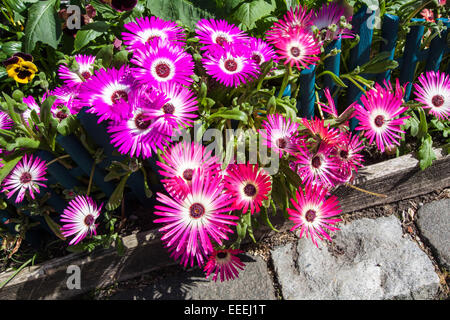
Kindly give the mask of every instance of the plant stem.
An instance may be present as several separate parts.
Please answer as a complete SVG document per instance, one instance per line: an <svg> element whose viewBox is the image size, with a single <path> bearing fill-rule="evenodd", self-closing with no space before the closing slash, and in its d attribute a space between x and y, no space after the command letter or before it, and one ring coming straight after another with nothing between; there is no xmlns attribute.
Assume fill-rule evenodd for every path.
<svg viewBox="0 0 450 320"><path fill-rule="evenodd" d="M66 155L64 155L54 159L47 163L47 167L54 163L55 162L60 160L63 159L70 157L70 155L68 154Z"/></svg>
<svg viewBox="0 0 450 320"><path fill-rule="evenodd" d="M92 184L94 174L95 170L95 165L96 167L95 161L92 166L90 176L87 192L86 196L89 196Z"/></svg>
<svg viewBox="0 0 450 320"><path fill-rule="evenodd" d="M345 75L340 76L343 78L345 78L349 80L357 87L358 87L365 95L366 91L362 86L358 84L356 80L354 80L351 76Z"/></svg>
<svg viewBox="0 0 450 320"><path fill-rule="evenodd" d="M383 198L387 198L387 195L383 194L381 194L369 191L355 186L350 184L351 183L346 183L345 185L359 191L369 194L379 197Z"/></svg>
<svg viewBox="0 0 450 320"><path fill-rule="evenodd" d="M9 278L2 283L0 285L0 289L1 289L8 283L18 274L29 264L34 261L35 256L34 256L31 258L19 267Z"/></svg>

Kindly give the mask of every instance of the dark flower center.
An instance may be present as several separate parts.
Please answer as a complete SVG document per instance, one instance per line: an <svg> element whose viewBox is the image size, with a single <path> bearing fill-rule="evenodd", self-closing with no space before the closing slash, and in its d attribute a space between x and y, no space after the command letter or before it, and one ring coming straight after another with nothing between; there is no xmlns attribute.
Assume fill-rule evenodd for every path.
<svg viewBox="0 0 450 320"><path fill-rule="evenodd" d="M313 222L316 217L316 212L313 210L308 210L305 215L305 218L307 222Z"/></svg>
<svg viewBox="0 0 450 320"><path fill-rule="evenodd" d="M153 36L149 36L147 40L148 43L154 42L152 41L156 38L157 39L161 38L157 35L151 35Z"/></svg>
<svg viewBox="0 0 450 320"><path fill-rule="evenodd" d="M259 65L261 63L262 59L260 55L256 53L254 53L251 58Z"/></svg>
<svg viewBox="0 0 450 320"><path fill-rule="evenodd" d="M29 183L32 179L32 177L30 173L29 172L25 172L21 175L20 180L20 182L23 184Z"/></svg>
<svg viewBox="0 0 450 320"><path fill-rule="evenodd" d="M32 74L31 72L27 70L29 68L25 67L20 67L22 68L16 68L15 71L17 75L17 77L21 79L25 79L31 76Z"/></svg>
<svg viewBox="0 0 450 320"><path fill-rule="evenodd" d="M151 120L146 119L146 116L142 113L135 117L135 124L138 129L142 130L146 130L151 124Z"/></svg>
<svg viewBox="0 0 450 320"><path fill-rule="evenodd" d="M87 71L86 71L81 74L84 79L87 80L91 77L91 73Z"/></svg>
<svg viewBox="0 0 450 320"><path fill-rule="evenodd" d="M296 57L300 56L301 51L300 50L298 47L292 47L290 50L292 56Z"/></svg>
<svg viewBox="0 0 450 320"><path fill-rule="evenodd" d="M384 125L385 121L384 116L380 115L378 115L374 120L375 125L378 127L382 127Z"/></svg>
<svg viewBox="0 0 450 320"><path fill-rule="evenodd" d="M167 103L163 106L163 110L165 114L173 114L175 110L175 108L172 103Z"/></svg>
<svg viewBox="0 0 450 320"><path fill-rule="evenodd" d="M111 2L111 6L115 9L119 11L129 11L133 9L137 4L138 0L112 0Z"/></svg>
<svg viewBox="0 0 450 320"><path fill-rule="evenodd" d="M84 222L86 226L90 226L94 223L95 219L94 219L93 215L89 214L84 218Z"/></svg>
<svg viewBox="0 0 450 320"><path fill-rule="evenodd" d="M228 42L225 37L221 36L217 36L215 41L218 45L223 46L224 43L228 43Z"/></svg>
<svg viewBox="0 0 450 320"><path fill-rule="evenodd" d="M193 176L193 169L186 169L183 173L183 178L187 181L191 181Z"/></svg>
<svg viewBox="0 0 450 320"><path fill-rule="evenodd" d="M196 203L192 204L189 210L189 213L192 218L197 219L201 217L202 217L205 212L205 209L203 205L199 203Z"/></svg>
<svg viewBox="0 0 450 320"><path fill-rule="evenodd" d="M220 259L225 259L227 256L228 255L227 252L224 252L222 251L217 253L217 258Z"/></svg>
<svg viewBox="0 0 450 320"><path fill-rule="evenodd" d="M159 63L155 68L156 74L161 78L165 78L169 76L170 75L171 69L169 65L165 63Z"/></svg>
<svg viewBox="0 0 450 320"><path fill-rule="evenodd" d="M61 120L62 120L66 118L67 118L68 115L62 110L61 110L57 112L56 117Z"/></svg>
<svg viewBox="0 0 450 320"><path fill-rule="evenodd" d="M257 191L257 190L254 184L248 183L244 188L244 192L247 196L252 197L256 195Z"/></svg>
<svg viewBox="0 0 450 320"><path fill-rule="evenodd" d="M112 94L111 99L114 105L115 104L121 102L122 100L126 102L128 101L128 95L126 91L122 90L117 90Z"/></svg>
<svg viewBox="0 0 450 320"><path fill-rule="evenodd" d="M349 154L348 151L344 150L341 150L340 153L340 157L344 159L347 159Z"/></svg>
<svg viewBox="0 0 450 320"><path fill-rule="evenodd" d="M282 138L279 138L276 142L277 147L281 149L282 149L286 148L287 144L287 143L286 139Z"/></svg>
<svg viewBox="0 0 450 320"><path fill-rule="evenodd" d="M321 160L319 156L314 156L312 159L311 163L313 167L317 169L318 168L321 166Z"/></svg>
<svg viewBox="0 0 450 320"><path fill-rule="evenodd" d="M441 107L444 103L444 97L441 95L436 95L434 96L433 96L432 100L432 104L436 107Z"/></svg>
<svg viewBox="0 0 450 320"><path fill-rule="evenodd" d="M226 70L233 72L237 70L238 65L236 61L232 59L227 59L224 64Z"/></svg>

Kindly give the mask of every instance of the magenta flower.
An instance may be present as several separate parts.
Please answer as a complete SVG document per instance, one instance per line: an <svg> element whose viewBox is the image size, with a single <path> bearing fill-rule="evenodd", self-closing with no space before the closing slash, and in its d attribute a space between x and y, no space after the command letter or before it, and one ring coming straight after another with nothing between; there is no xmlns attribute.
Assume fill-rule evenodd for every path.
<svg viewBox="0 0 450 320"><path fill-rule="evenodd" d="M299 239L305 234L306 238L310 237L313 243L318 247L316 238L322 240L325 238L332 242L331 236L326 232L340 230L333 225L342 220L337 218L332 219L329 217L338 216L341 212L338 200L336 196L332 196L326 199L327 190L319 186L309 187L307 186L304 193L301 188L299 189L300 193L296 190L296 199L290 199L294 209L288 208L289 220L293 221L294 225L291 230L292 231L300 228Z"/></svg>
<svg viewBox="0 0 450 320"><path fill-rule="evenodd" d="M353 38L354 34L348 29L342 28L340 25L340 20L342 16L346 16L345 12L345 8L338 4L334 3L327 4L323 4L319 10L315 11L311 19L311 23L322 33L322 31L326 30L325 34L321 34L323 40L331 40L340 38ZM330 26L334 24L338 28L333 32L327 29ZM346 17L347 22L351 21L352 17Z"/></svg>
<svg viewBox="0 0 450 320"><path fill-rule="evenodd" d="M371 144L375 139L378 149L384 152L386 146L399 145L399 141L396 139L401 139L400 134L404 132L401 127L409 117L396 118L408 109L405 107L401 107L402 101L398 96L387 89L380 88L376 91L372 90L361 96L362 106L355 101L355 116L359 121L359 126L356 127L356 130L365 130L365 135Z"/></svg>
<svg viewBox="0 0 450 320"><path fill-rule="evenodd" d="M231 24L224 20L202 19L197 23L195 31L199 40L199 42L205 45L200 49L205 50L215 49L218 46L222 46L225 44L231 45L232 44L243 44L247 40L248 36L235 25Z"/></svg>
<svg viewBox="0 0 450 320"><path fill-rule="evenodd" d="M7 130L11 129L13 125L13 122L8 114L2 111L0 111L0 129Z"/></svg>
<svg viewBox="0 0 450 320"><path fill-rule="evenodd" d="M155 206L155 214L162 217L153 222L165 224L159 230L163 235L161 239L166 242L166 246L170 247L174 250L175 254L184 252L184 264L186 265L190 259L192 267L194 257L196 258L199 265L203 265L203 257L207 256L213 252L212 239L219 245L223 245L223 240L228 240L227 233L233 233L229 226L238 224L234 221L240 218L227 214L223 214L232 210L230 206L233 200L224 192L220 177L207 174L193 174L191 189L184 199L176 198L171 198L161 193L157 193L157 199L162 205Z"/></svg>
<svg viewBox="0 0 450 320"><path fill-rule="evenodd" d="M145 44L145 46L135 51L131 62L139 67L133 69L134 76L141 83L156 86L160 83L170 83L174 82L183 85L189 86L193 80L191 77L193 75L194 63L191 55L187 53L181 48L168 41L158 41L157 44Z"/></svg>
<svg viewBox="0 0 450 320"><path fill-rule="evenodd" d="M248 209L250 208L251 215L255 212L259 212L262 201L266 200L271 189L271 181L270 177L263 169L259 169L258 165L246 164L235 164L229 166L227 173L224 177L225 183L225 190L234 198L233 209L236 210L242 210L243 214L247 213Z"/></svg>
<svg viewBox="0 0 450 320"><path fill-rule="evenodd" d="M284 63L290 66L296 66L298 70L301 70L301 66L308 69L310 65L316 65L316 62L320 60L319 56L321 51L321 45L312 34L300 29L295 30L290 32L288 37L279 39L279 41L274 43L280 58L285 60Z"/></svg>
<svg viewBox="0 0 450 320"><path fill-rule="evenodd" d="M33 110L36 111L36 112L39 117L40 113L40 108L33 96L27 96L29 97L25 97L21 100L28 106L28 109L22 113L22 116L26 123L28 123L28 119L29 119Z"/></svg>
<svg viewBox="0 0 450 320"><path fill-rule="evenodd" d="M336 179L336 175L339 168L339 162L333 154L333 147L332 147L325 143L321 143L317 151L315 152L310 151L304 144L297 145L297 150L296 159L294 162L297 166L297 171L302 180L305 185L319 185L328 188L334 186L334 182Z"/></svg>
<svg viewBox="0 0 450 320"><path fill-rule="evenodd" d="M48 92L44 97L49 96L56 96L57 98L51 108L52 115L60 121L66 118L72 114L76 114L81 110L78 99L79 89L66 86L58 87L53 90Z"/></svg>
<svg viewBox="0 0 450 320"><path fill-rule="evenodd" d="M35 199L34 192L40 193L40 186L45 187L47 186L42 181L48 180L45 178L46 170L46 163L38 157L33 158L33 154L29 156L26 154L5 179L3 182L3 188L2 192L6 192L6 194L8 199L18 191L15 202L16 203L22 202L27 190L32 199Z"/></svg>
<svg viewBox="0 0 450 320"><path fill-rule="evenodd" d="M201 170L201 174L217 175L220 168L220 164L217 157L211 155L211 151L206 151L206 148L202 145L194 142L190 143L183 141L170 147L165 153L161 154L161 156L165 163L157 162L158 166L163 169L158 172L163 176L168 178L161 180L168 193L173 197L178 197L183 198L190 190L194 176Z"/></svg>
<svg viewBox="0 0 450 320"><path fill-rule="evenodd" d="M168 144L171 139L167 132L163 132L157 124L158 119L151 115L148 110L152 108L161 109L168 100L162 95L153 90L147 90L143 87L136 91L132 98L131 103L133 110L129 117L111 123L108 127L108 131L111 135L111 142L118 150L121 154L127 154L131 157L138 157L149 158L152 154L152 152L156 153L158 149L163 150Z"/></svg>
<svg viewBox="0 0 450 320"><path fill-rule="evenodd" d="M213 50L209 51L209 55L205 55L202 61L207 73L213 77L216 80L226 86L231 87L237 87L242 84L245 84L251 77L255 77L259 72L259 65L253 60L249 48L243 45L235 44L231 45L223 44L223 47L217 46Z"/></svg>
<svg viewBox="0 0 450 320"><path fill-rule="evenodd" d="M273 60L275 63L278 62L278 58L275 52L271 46L261 39L257 38L251 38L249 47L250 49L250 54L251 58L256 64L260 66L261 65L265 62L268 61Z"/></svg>
<svg viewBox="0 0 450 320"><path fill-rule="evenodd" d="M262 124L262 129L258 130L263 140L264 144L271 148L272 152L278 153L280 158L281 158L284 152L291 153L295 151L297 132L299 124L288 119L279 114L269 114L267 121L265 119Z"/></svg>
<svg viewBox="0 0 450 320"><path fill-rule="evenodd" d="M64 80L65 84L70 87L79 87L79 85L91 78L94 72L94 68L95 56L85 55L78 54L74 57L76 62L78 63L78 70L74 71L70 70L66 65L61 65L58 70L59 77Z"/></svg>
<svg viewBox="0 0 450 320"><path fill-rule="evenodd" d="M329 124L325 127L325 121L319 118L315 118L308 121L305 117L301 119L303 125L310 131L310 134L320 142L323 142L330 145L333 145L339 142L342 138L340 132L337 128L332 128Z"/></svg>
<svg viewBox="0 0 450 320"><path fill-rule="evenodd" d="M206 279L213 273L214 273L212 280L216 282L220 273L220 282L231 280L237 278L239 274L239 269L242 270L244 269L245 265L236 255L242 253L242 250L230 249L224 249L220 250L214 250L212 254L210 255L206 264L204 268L204 272L206 272Z"/></svg>
<svg viewBox="0 0 450 320"><path fill-rule="evenodd" d="M294 31L301 30L305 31L309 30L311 23L311 19L313 11L309 10L306 6L297 5L296 7L291 7L282 19L279 19L266 33L266 37L268 41L274 45L284 38L289 38L291 33Z"/></svg>
<svg viewBox="0 0 450 320"><path fill-rule="evenodd" d="M160 127L160 131L166 132L170 135L174 132L172 131L180 126L184 128L192 126L194 119L199 116L195 113L198 109L196 97L191 90L175 83L161 83L156 90L156 91L161 93L165 98L165 102L160 106L156 106L145 110L151 117L158 118L155 124Z"/></svg>
<svg viewBox="0 0 450 320"><path fill-rule="evenodd" d="M156 40L168 41L179 46L184 46L185 36L183 28L182 28L172 21L166 21L157 17L152 16L148 17L136 18L136 22L131 22L124 25L124 28L131 32L124 32L122 33L124 44L127 45L130 51L134 51L138 49L142 49L146 43L152 44Z"/></svg>
<svg viewBox="0 0 450 320"><path fill-rule="evenodd" d="M94 75L82 87L79 94L80 106L86 106L91 107L88 112L93 113L99 116L99 123L105 119L119 121L130 116L131 108L129 102L132 89L133 81L128 67L124 66L119 69L111 68L107 70L101 69L96 71Z"/></svg>
<svg viewBox="0 0 450 320"><path fill-rule="evenodd" d="M71 200L61 216L60 221L65 224L61 227L62 235L66 237L74 235L76 236L69 242L69 245L77 244L89 234L89 236L96 235L96 230L97 224L94 223L99 216L103 205L102 203L99 208L92 198L85 196L77 196L72 200Z"/></svg>
<svg viewBox="0 0 450 320"><path fill-rule="evenodd" d="M345 134L341 134L342 140L337 143L334 147L334 152L339 163L339 168L346 168L357 171L358 167L362 167L363 155L359 153L364 149L364 145L357 135L352 135L351 131Z"/></svg>
<svg viewBox="0 0 450 320"><path fill-rule="evenodd" d="M424 104L423 108L429 109L429 113L433 114L436 117L443 120L449 118L450 114L450 76L440 71L435 72L433 71L429 71L422 74L418 77L420 84L414 84L416 97L417 96L416 100Z"/></svg>

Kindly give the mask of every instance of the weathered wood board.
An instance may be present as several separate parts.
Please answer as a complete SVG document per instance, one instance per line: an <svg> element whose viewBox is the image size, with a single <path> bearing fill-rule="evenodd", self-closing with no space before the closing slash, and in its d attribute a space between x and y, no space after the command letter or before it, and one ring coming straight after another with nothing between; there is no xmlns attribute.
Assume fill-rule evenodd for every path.
<svg viewBox="0 0 450 320"><path fill-rule="evenodd" d="M0 299L67 299L88 291L92 289L110 285L117 281L123 281L167 266L177 264L170 257L159 239L159 231L154 230L124 237L124 243L126 248L124 256L118 256L115 249L105 249L96 251L90 254L71 254L65 257L52 260L41 265L26 268L7 284L0 292ZM332 192L339 197L343 213L348 213L370 207L410 198L450 186L450 155L445 155L441 149L435 149L437 159L430 168L421 171L418 165L418 161L411 155L407 155L380 163L368 166L360 171L356 183L358 187L381 194L386 194L387 198L380 198L343 186ZM68 289L67 282L71 274L66 272L70 265L79 266L81 273L80 289ZM279 230L287 230L291 225L290 221L286 221L280 213L270 219ZM254 235L259 238L270 234L270 229L264 228ZM0 275L0 283L9 278L13 272L7 272Z"/></svg>

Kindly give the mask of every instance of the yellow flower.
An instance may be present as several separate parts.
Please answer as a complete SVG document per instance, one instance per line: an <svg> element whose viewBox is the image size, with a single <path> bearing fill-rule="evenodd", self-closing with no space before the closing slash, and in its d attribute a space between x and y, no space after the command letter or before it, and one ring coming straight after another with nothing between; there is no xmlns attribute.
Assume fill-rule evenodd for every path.
<svg viewBox="0 0 450 320"><path fill-rule="evenodd" d="M17 56L12 57L14 58L8 59L8 63L5 67L9 77L13 78L17 82L25 84L31 82L38 70L35 64L31 61L26 61L21 57Z"/></svg>

